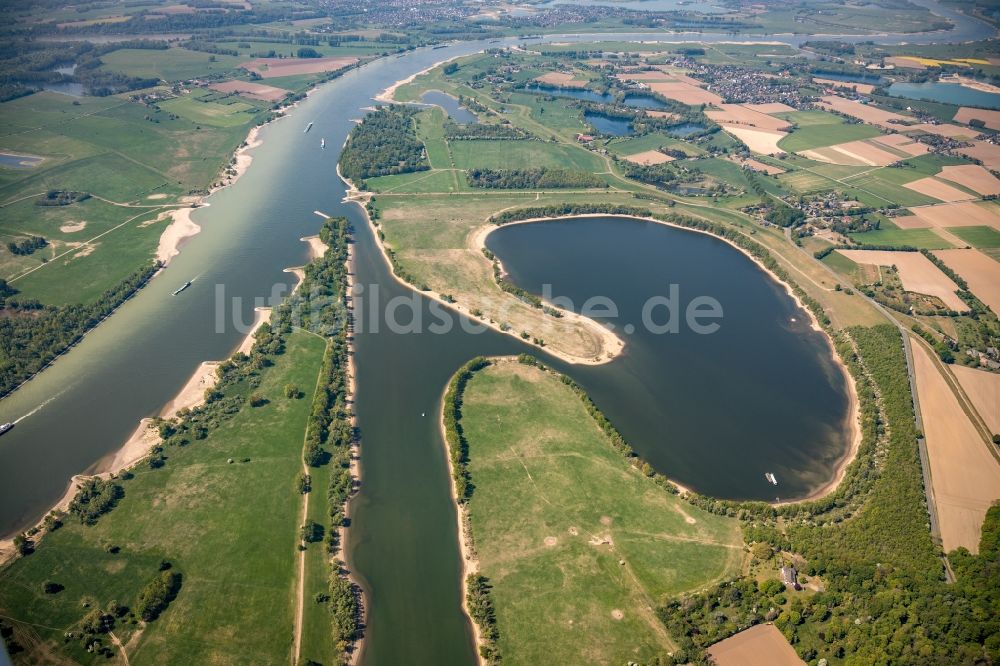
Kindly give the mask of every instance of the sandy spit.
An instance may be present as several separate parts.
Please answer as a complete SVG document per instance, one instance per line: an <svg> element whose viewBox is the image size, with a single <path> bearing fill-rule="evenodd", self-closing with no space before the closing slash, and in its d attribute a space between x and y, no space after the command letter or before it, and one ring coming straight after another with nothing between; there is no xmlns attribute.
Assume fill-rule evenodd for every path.
<svg viewBox="0 0 1000 666"><path fill-rule="evenodd" d="M338 166L338 175L351 187L343 201L358 204L371 228L376 242L393 277L397 282L419 293L424 297L435 301L448 310L461 314L495 331L521 340L520 336L513 331L502 331L499 324L473 316L464 306L446 301L440 295L430 291L418 291L415 286L404 281L396 275L388 258L384 242L379 238L377 230L364 206L368 193L358 190L352 181L341 174ZM543 348L546 353L573 365L598 365L606 363L619 356L625 348L625 342L611 331L594 320L561 308L556 308L562 312L564 320L579 323L598 336L602 343L603 352L595 357L582 357L570 355L548 347ZM522 340L526 344L537 346L530 340ZM485 227L487 232L492 229Z"/></svg>

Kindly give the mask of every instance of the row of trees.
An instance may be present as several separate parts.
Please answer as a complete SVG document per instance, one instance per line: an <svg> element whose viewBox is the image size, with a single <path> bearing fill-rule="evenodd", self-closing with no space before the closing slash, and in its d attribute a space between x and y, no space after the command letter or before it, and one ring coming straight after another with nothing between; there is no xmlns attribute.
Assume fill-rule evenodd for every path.
<svg viewBox="0 0 1000 666"><path fill-rule="evenodd" d="M36 301L20 301L0 291L0 311L7 315L0 317L0 398L10 392L80 340L85 333L110 314L144 285L161 266L157 263L141 268L117 285L105 292L94 303L63 306L43 306Z"/></svg>
<svg viewBox="0 0 1000 666"><path fill-rule="evenodd" d="M491 216L489 221L494 224L499 225L521 220L540 218L552 218L578 215L597 214L620 215L629 215L641 217L648 217L653 214L649 209L617 204L573 204L567 203L563 204L506 210Z"/></svg>
<svg viewBox="0 0 1000 666"><path fill-rule="evenodd" d="M566 169L542 167L519 169L498 169L478 168L468 169L467 180L470 186L494 189L535 189L558 188L607 188L607 183L597 175L586 172Z"/></svg>
<svg viewBox="0 0 1000 666"><path fill-rule="evenodd" d="M527 132L508 123L471 123L461 124L448 120L444 125L445 138L449 140L523 140L532 138Z"/></svg>
<svg viewBox="0 0 1000 666"><path fill-rule="evenodd" d="M340 165L343 175L357 182L372 177L418 171L429 169L422 142L417 138L413 118L419 111L413 108L399 105L388 105L367 114L361 123L351 130L348 141L341 154Z"/></svg>
<svg viewBox="0 0 1000 666"><path fill-rule="evenodd" d="M345 217L327 218L319 237L328 248L324 255L306 267L304 282L287 304L305 328L328 339L319 381L307 427L305 457L307 464L314 467L329 465L330 474L327 496L329 527L326 531L325 545L331 555L338 550L340 529L346 522L345 507L354 487L350 469L355 433L348 401L349 391L348 383L350 315L347 309L348 272L347 265L351 226ZM333 558L326 558L330 563L327 592L324 598L330 613L333 640L340 653L345 653L360 632L360 608L358 591L347 577L339 561Z"/></svg>
<svg viewBox="0 0 1000 666"><path fill-rule="evenodd" d="M7 243L7 248L12 254L20 256L32 255L37 250L46 247L49 243L44 237L36 236L31 236L15 241L11 241Z"/></svg>

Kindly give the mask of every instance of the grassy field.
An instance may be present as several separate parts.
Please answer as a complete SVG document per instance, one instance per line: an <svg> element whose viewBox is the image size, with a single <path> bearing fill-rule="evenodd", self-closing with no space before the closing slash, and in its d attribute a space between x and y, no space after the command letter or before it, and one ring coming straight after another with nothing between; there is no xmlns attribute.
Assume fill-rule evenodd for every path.
<svg viewBox="0 0 1000 666"><path fill-rule="evenodd" d="M696 156L705 153L702 149L694 145L661 133L652 133L643 136L621 140L615 140L608 143L606 147L610 152L620 155L632 155L650 150L655 150L665 147L681 150L690 156Z"/></svg>
<svg viewBox="0 0 1000 666"><path fill-rule="evenodd" d="M869 232L848 234L852 239L861 244L885 246L908 246L923 249L936 249L955 247L931 229L880 229Z"/></svg>
<svg viewBox="0 0 1000 666"><path fill-rule="evenodd" d="M518 363L502 363L478 372L468 384L463 403L462 427L469 444L469 468L475 488L470 505L471 524L482 573L490 580L505 664L567 663L624 663L631 660L644 662L675 647L651 608L658 600L701 587L738 571L742 557L742 542L736 521L705 513L672 496L627 463L612 447L585 409L581 400L553 374Z"/></svg>
<svg viewBox="0 0 1000 666"><path fill-rule="evenodd" d="M186 96L162 102L162 110L129 101L126 96L76 98L43 92L0 104L0 147L7 151L40 156L45 159L33 169L0 168L0 239L4 243L31 235L43 236L51 245L29 256L16 256L0 248L0 278L9 279L25 296L56 304L87 301L108 289L151 258L164 225L142 226L187 194L209 187L256 119L258 107L234 98L213 101L220 96L200 90ZM92 195L90 200L65 206L35 206L38 197L51 190L83 191Z"/></svg>
<svg viewBox="0 0 1000 666"><path fill-rule="evenodd" d="M778 142L779 147L788 152L793 152L823 147L856 140L870 138L881 134L876 128L869 125L857 124L848 124L835 115L822 112L801 112L794 114L784 114L792 117L800 127Z"/></svg>
<svg viewBox="0 0 1000 666"><path fill-rule="evenodd" d="M304 431L325 341L301 332L290 335L285 353L275 358L275 365L263 371L258 391L271 402L255 409L247 405L203 439L165 451L167 465L154 471L140 464L133 479L123 482L125 497L93 526L85 526L68 517L65 526L44 538L36 552L0 572L0 610L15 621L22 646L33 640L62 645L64 632L74 629L90 608L106 608L111 600L133 607L138 591L157 574L161 560L168 560L184 578L180 593L160 618L141 629L124 621L114 628L134 663L286 663L291 646L297 565L298 515L301 499L296 484L301 465ZM105 660L86 654L79 639L64 648L82 664ZM299 399L286 398L282 388L292 382L305 394ZM326 587L325 579L312 582L306 590L307 601ZM65 586L58 594L44 594L41 587L46 580ZM303 653L304 658L323 658L328 655ZM233 390L250 391L245 383Z"/></svg>
<svg viewBox="0 0 1000 666"><path fill-rule="evenodd" d="M961 239L973 247L981 249L1000 248L1000 233L992 227L986 226L967 226L965 227L954 227L948 228L948 231Z"/></svg>
<svg viewBox="0 0 1000 666"><path fill-rule="evenodd" d="M233 71L245 59L226 55L216 55L177 47L164 50L136 49L122 49L102 56L102 69L142 78L158 78L169 82L178 81L214 74L223 74Z"/></svg>
<svg viewBox="0 0 1000 666"><path fill-rule="evenodd" d="M196 90L187 95L164 101L159 104L160 108L166 111L180 116L192 122L202 125L210 125L216 127L228 127L243 126L250 122L259 111L259 107L239 99L234 96L221 99L216 101L217 94L204 90Z"/></svg>
<svg viewBox="0 0 1000 666"><path fill-rule="evenodd" d="M455 167L465 169L477 167L486 168L519 168L544 166L548 167L574 169L594 173L606 171L605 163L596 155L586 150L559 143L536 141L504 141L464 140L450 142Z"/></svg>

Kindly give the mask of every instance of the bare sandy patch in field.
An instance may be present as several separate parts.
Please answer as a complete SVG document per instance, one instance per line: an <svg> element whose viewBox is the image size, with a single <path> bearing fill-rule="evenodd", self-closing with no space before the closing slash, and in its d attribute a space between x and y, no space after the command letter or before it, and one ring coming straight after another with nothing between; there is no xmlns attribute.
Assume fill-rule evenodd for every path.
<svg viewBox="0 0 1000 666"><path fill-rule="evenodd" d="M993 457L986 443L970 421L924 347L916 342L912 346L917 389L930 467L933 491L944 549L950 551L962 545L972 552L978 552L981 529L986 512L994 500L1000 498L1000 466Z"/></svg>
<svg viewBox="0 0 1000 666"><path fill-rule="evenodd" d="M936 297L943 301L946 307L958 311L964 311L969 308L955 293L959 287L926 257L918 252L900 252L873 250L836 250L855 263L879 266L896 266L904 289L908 291Z"/></svg>
<svg viewBox="0 0 1000 666"><path fill-rule="evenodd" d="M87 257L88 256L95 252L97 248L97 244L93 243L87 243L78 251L74 253L66 263L73 260Z"/></svg>
<svg viewBox="0 0 1000 666"><path fill-rule="evenodd" d="M152 194L145 197L149 200L160 200L164 199L168 197L168 195L164 193L155 193L157 194Z"/></svg>
<svg viewBox="0 0 1000 666"><path fill-rule="evenodd" d="M929 151L928 146L915 140L908 136L903 134L891 134L872 138L869 141L901 151L912 156L917 156L925 154Z"/></svg>
<svg viewBox="0 0 1000 666"><path fill-rule="evenodd" d="M987 168L993 170L1000 170L1000 146L984 141L972 141L973 146L969 147L958 148L957 152L968 157L978 160Z"/></svg>
<svg viewBox="0 0 1000 666"><path fill-rule="evenodd" d="M771 114L793 112L797 109L783 103L775 102L771 103L747 104L742 105L746 108L764 114Z"/></svg>
<svg viewBox="0 0 1000 666"><path fill-rule="evenodd" d="M941 173L937 174L937 177L959 184L982 195L1000 195L1000 181L987 170L979 165L957 165L943 167Z"/></svg>
<svg viewBox="0 0 1000 666"><path fill-rule="evenodd" d="M718 105L723 103L723 99L718 95L695 85L681 81L659 81L649 83L648 88L654 92L688 105L712 104Z"/></svg>
<svg viewBox="0 0 1000 666"><path fill-rule="evenodd" d="M975 249L951 249L934 251L935 255L967 282L972 293L987 305L995 312L1000 312L1000 263L994 260L985 254Z"/></svg>
<svg viewBox="0 0 1000 666"><path fill-rule="evenodd" d="M771 155L785 152L778 147L778 142L788 134L786 132L757 129L743 126L731 125L722 125L723 129L736 137L749 147L751 151L763 154Z"/></svg>
<svg viewBox="0 0 1000 666"><path fill-rule="evenodd" d="M745 630L708 648L707 652L717 666L804 666L805 662L800 659L795 651L778 629L773 624L760 624Z"/></svg>
<svg viewBox="0 0 1000 666"><path fill-rule="evenodd" d="M967 124L974 119L978 119L984 121L986 127L993 129L1000 129L1000 111L988 110L966 107L961 107L954 117L955 121Z"/></svg>
<svg viewBox="0 0 1000 666"><path fill-rule="evenodd" d="M836 88L849 88L861 94L870 94L874 91L875 86L870 84L840 81L817 77L813 77L812 82Z"/></svg>
<svg viewBox="0 0 1000 666"><path fill-rule="evenodd" d="M906 127L907 123L915 122L913 118L909 118L905 116L880 109L834 95L822 97L819 104L830 109L861 120L867 123L881 127L899 129Z"/></svg>
<svg viewBox="0 0 1000 666"><path fill-rule="evenodd" d="M535 81L548 85L570 88L582 88L586 87L587 81L582 79L576 79L574 74L558 72L549 72L535 78Z"/></svg>
<svg viewBox="0 0 1000 666"><path fill-rule="evenodd" d="M972 195L933 177L926 177L903 185L903 187L928 196L947 202L965 201L974 198Z"/></svg>
<svg viewBox="0 0 1000 666"><path fill-rule="evenodd" d="M943 228L959 226L991 226L1000 231L1000 211L995 204L987 202L962 202L958 203L915 207L908 209L915 215L894 218L894 222L901 228L919 228L934 227Z"/></svg>
<svg viewBox="0 0 1000 666"><path fill-rule="evenodd" d="M955 364L950 367L956 376L961 386L992 433L1000 435L1000 374Z"/></svg>
<svg viewBox="0 0 1000 666"><path fill-rule="evenodd" d="M59 227L60 232L65 233L75 233L83 230L87 225L87 221L71 221L64 224Z"/></svg>
<svg viewBox="0 0 1000 666"><path fill-rule="evenodd" d="M645 165L649 165L665 163L674 160L675 158L665 154L656 150L650 150L623 157L626 160L638 164Z"/></svg>
<svg viewBox="0 0 1000 666"><path fill-rule="evenodd" d="M243 63L239 66L249 71L256 73L265 79L293 75L322 73L336 71L359 62L357 57L326 57L324 58L262 58Z"/></svg>
<svg viewBox="0 0 1000 666"><path fill-rule="evenodd" d="M238 81L234 80L210 85L209 88L220 92L231 93L238 93L256 99L267 101L277 101L283 99L290 91L280 88L252 82Z"/></svg>

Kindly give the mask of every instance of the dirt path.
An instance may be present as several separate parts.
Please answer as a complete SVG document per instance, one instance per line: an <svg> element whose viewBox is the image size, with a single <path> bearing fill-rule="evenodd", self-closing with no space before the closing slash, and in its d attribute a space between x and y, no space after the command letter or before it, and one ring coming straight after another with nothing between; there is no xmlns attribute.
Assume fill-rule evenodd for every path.
<svg viewBox="0 0 1000 666"><path fill-rule="evenodd" d="M303 618L304 614L306 549L302 548L301 538L296 538L296 546L299 557L296 590L293 643L291 657L292 666L299 663L301 652L301 641ZM312 493L311 487L309 492L302 493L302 502L298 525L304 526L308 517L310 497ZM303 436L302 458L301 459L303 474L310 475L309 468L305 458L307 431ZM330 342L324 337L305 329L298 329L325 340L328 350ZM314 394L319 390L322 379L322 375L318 372Z"/></svg>
<svg viewBox="0 0 1000 666"><path fill-rule="evenodd" d="M130 666L130 664L128 656L124 646L121 642L119 638L113 632L109 632L109 636L113 644L118 647L125 665L126 666Z"/></svg>

